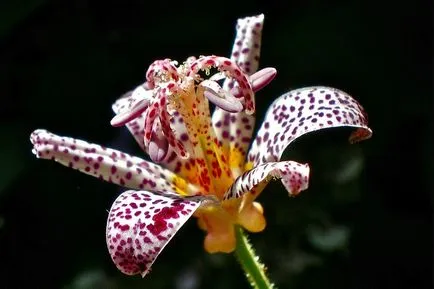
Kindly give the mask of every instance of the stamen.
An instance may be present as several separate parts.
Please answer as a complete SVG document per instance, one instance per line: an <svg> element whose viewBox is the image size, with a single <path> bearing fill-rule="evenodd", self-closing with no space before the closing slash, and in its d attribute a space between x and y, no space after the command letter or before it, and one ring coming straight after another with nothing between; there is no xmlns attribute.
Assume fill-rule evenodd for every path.
<svg viewBox="0 0 434 289"><path fill-rule="evenodd" d="M263 88L271 82L275 77L277 73L277 69L270 67L259 70L250 76L250 80L252 85L252 88L254 92L258 91Z"/></svg>
<svg viewBox="0 0 434 289"><path fill-rule="evenodd" d="M243 106L241 102L227 91L223 90L219 84L215 81L205 80L198 85L204 88L204 96L210 101L222 109L229 112L242 112Z"/></svg>
<svg viewBox="0 0 434 289"><path fill-rule="evenodd" d="M118 115L114 116L110 122L112 126L117 127L122 126L126 124L132 120L138 117L148 108L149 104L149 100L145 99L141 99L143 100L138 101L131 109L125 112L117 114Z"/></svg>
<svg viewBox="0 0 434 289"><path fill-rule="evenodd" d="M133 90L124 94L116 103L116 107L115 110L117 114L111 121L111 125L116 127L121 126L126 124L132 120L138 117L145 111L153 97L153 91L148 89L146 83L138 86Z"/></svg>
<svg viewBox="0 0 434 289"><path fill-rule="evenodd" d="M274 68L268 67L270 68L265 68L253 74L249 77L249 81L251 82L253 92L256 92L263 88L267 85L273 80L277 73L277 70ZM237 86L233 88L232 87L231 92L234 96L238 98L242 96L242 95L238 86Z"/></svg>
<svg viewBox="0 0 434 289"><path fill-rule="evenodd" d="M248 114L253 114L255 110L254 96L251 84L247 76L235 62L229 59L224 57L212 56L203 56L192 63L190 67L190 71L188 76L195 77L200 70L204 70L213 67L217 68L220 72L224 72L227 77L231 77L238 83L241 94L245 101L245 112Z"/></svg>
<svg viewBox="0 0 434 289"><path fill-rule="evenodd" d="M146 78L148 83L148 87L154 88L156 83L168 81L174 79L176 82L179 78L177 69L174 64L170 59L165 59L163 60L157 60L152 63L149 68L146 74Z"/></svg>

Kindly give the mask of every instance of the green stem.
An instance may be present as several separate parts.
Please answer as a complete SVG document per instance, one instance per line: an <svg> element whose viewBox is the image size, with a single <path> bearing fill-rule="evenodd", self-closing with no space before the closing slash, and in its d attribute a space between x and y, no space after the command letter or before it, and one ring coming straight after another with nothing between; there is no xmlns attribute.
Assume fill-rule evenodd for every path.
<svg viewBox="0 0 434 289"><path fill-rule="evenodd" d="M247 237L244 233L242 228L238 227L237 226L236 231L237 246L236 244L235 254L244 271L249 282L253 288L258 289L271 289L275 288L273 284L269 280L265 273L266 269L264 265L260 261L258 256L256 256L255 252Z"/></svg>

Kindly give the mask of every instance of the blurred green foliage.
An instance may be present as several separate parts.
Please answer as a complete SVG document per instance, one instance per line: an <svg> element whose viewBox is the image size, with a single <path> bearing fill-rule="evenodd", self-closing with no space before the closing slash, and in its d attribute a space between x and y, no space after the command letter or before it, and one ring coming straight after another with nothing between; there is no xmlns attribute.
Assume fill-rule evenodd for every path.
<svg viewBox="0 0 434 289"><path fill-rule="evenodd" d="M268 224L264 233L250 235L252 241L268 268L272 279L282 288L429 288L432 256L432 197L428 189L428 181L432 178L431 143L428 135L432 102L430 70L432 47L429 39L431 24L423 20L431 13L420 3L389 3L356 0L265 2L255 1L186 2L158 1L101 2L86 0L58 1L4 1L0 5L1 24L0 93L4 101L0 109L2 140L0 144L0 155L3 165L0 181L0 288L59 288L72 289L103 288L247 288L247 283L232 255L207 255L202 248L203 235L194 221L188 222L154 264L152 273L144 279L122 275L113 265L107 253L104 235L107 211L121 189L48 161L36 160L32 155L28 136L35 128L45 128L62 135L68 135L107 145L143 156L125 130L110 128L111 104L117 97L142 81L147 66L155 59L165 57L182 60L191 55L209 54L228 55L233 41L236 18L263 12L266 16L260 66L275 66L278 70L277 80L257 95L258 121L262 119L269 104L279 95L291 89L311 85L325 85L337 87L356 97L367 110L374 133L372 140L350 146L346 141L349 131L342 129L316 133L297 140L286 152L285 158L311 163L311 188L298 197L289 199L279 182L272 183L261 196Z"/></svg>

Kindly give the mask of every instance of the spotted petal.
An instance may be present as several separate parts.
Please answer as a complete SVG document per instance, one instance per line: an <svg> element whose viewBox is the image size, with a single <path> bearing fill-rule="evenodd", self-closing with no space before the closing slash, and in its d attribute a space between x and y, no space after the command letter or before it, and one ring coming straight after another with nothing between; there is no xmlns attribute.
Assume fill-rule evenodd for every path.
<svg viewBox="0 0 434 289"><path fill-rule="evenodd" d="M38 129L31 134L31 141L34 146L33 153L39 158L52 159L62 164L106 181L134 189L145 189L153 191L162 190L174 190L181 194L185 195L196 194L197 189L178 176L166 169L137 157L131 156L123 152L69 137L63 137L56 135L44 130Z"/></svg>
<svg viewBox="0 0 434 289"><path fill-rule="evenodd" d="M237 64L249 75L253 74L258 68L258 63L260 51L260 46L262 29L264 20L264 13L256 16L242 18L237 20L236 31L236 35L233 48L232 47L231 59L236 60Z"/></svg>
<svg viewBox="0 0 434 289"><path fill-rule="evenodd" d="M212 117L212 120L216 135L229 159L233 173L235 177L239 175L243 169L244 162L253 132L255 119L254 115L249 115L244 112L236 113L231 113L216 107ZM264 15L262 14L257 16L238 19L236 29L236 35L231 55L231 60L235 61L243 71L249 75L253 74L258 69L262 29L263 25ZM227 90L236 89L239 87L234 87L235 82L228 78L224 83L223 88Z"/></svg>
<svg viewBox="0 0 434 289"><path fill-rule="evenodd" d="M176 233L206 199L205 197L193 197L185 198L179 197L176 193L169 191L162 191L158 193L153 193L146 191L135 191L131 190L123 193L117 198L110 209L106 230L106 238L108 249L112 259L119 270L128 275L140 274L143 278L149 271L156 258Z"/></svg>
<svg viewBox="0 0 434 289"><path fill-rule="evenodd" d="M299 192L308 188L309 174L309 166L306 164L302 164L292 161L286 161L282 162L271 162L259 165L251 170L247 171L237 178L230 188L226 192L224 196L224 200L238 198L249 192L254 200L268 182L274 178L280 178L288 193L293 196L297 195Z"/></svg>
<svg viewBox="0 0 434 289"><path fill-rule="evenodd" d="M344 126L358 128L350 135L350 142L356 142L369 138L372 133L368 126L367 116L359 103L346 93L337 89L328 87L316 86L318 87L307 87L291 91L283 95L273 102L268 111L249 152L247 159L255 165L267 162L272 162L280 160L282 154L288 145L297 138L307 133L326 128L340 127Z"/></svg>

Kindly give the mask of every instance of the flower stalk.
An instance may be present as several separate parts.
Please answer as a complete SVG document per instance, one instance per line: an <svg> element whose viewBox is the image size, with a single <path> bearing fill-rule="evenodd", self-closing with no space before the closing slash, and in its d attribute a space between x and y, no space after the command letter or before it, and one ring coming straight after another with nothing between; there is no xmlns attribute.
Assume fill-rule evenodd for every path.
<svg viewBox="0 0 434 289"><path fill-rule="evenodd" d="M276 288L273 283L271 283L267 276L266 271L265 265L261 263L254 249L249 241L247 236L244 232L242 228L238 226L235 230L236 230L236 238L237 242L235 252L236 257L241 266L244 271L247 278L252 288L257 289L271 289Z"/></svg>

